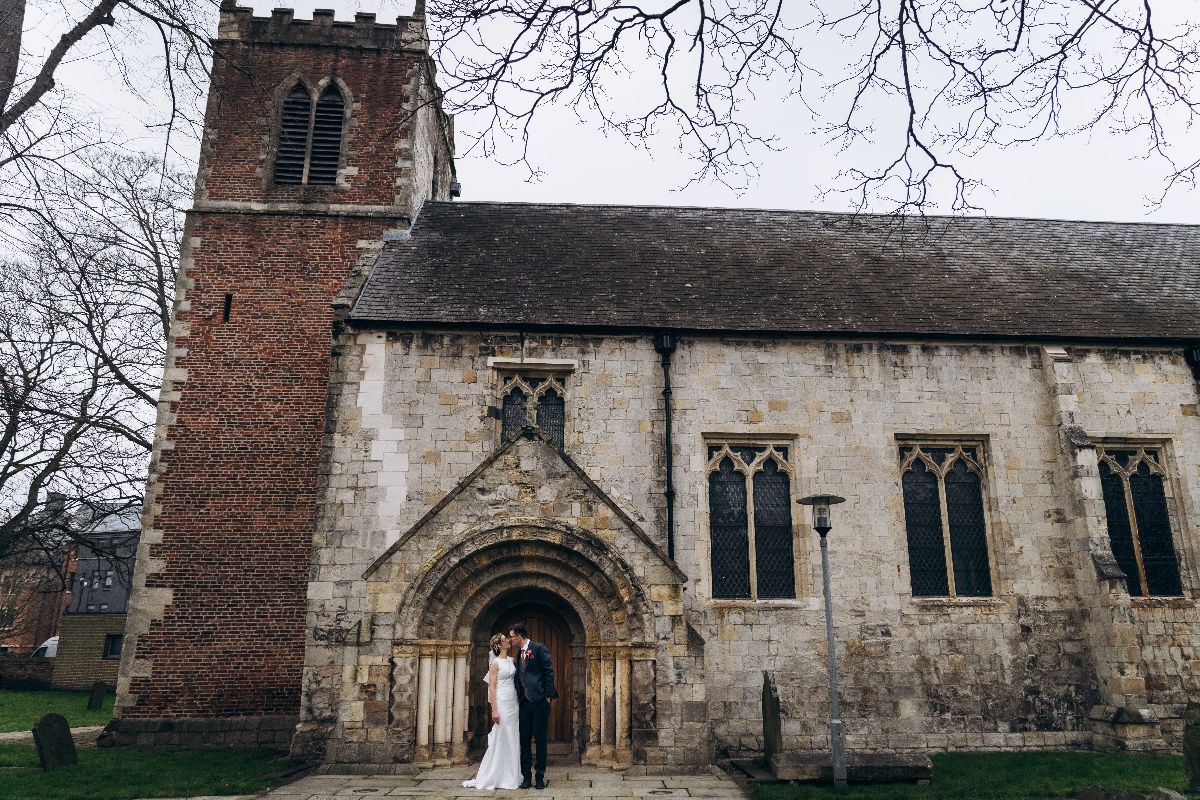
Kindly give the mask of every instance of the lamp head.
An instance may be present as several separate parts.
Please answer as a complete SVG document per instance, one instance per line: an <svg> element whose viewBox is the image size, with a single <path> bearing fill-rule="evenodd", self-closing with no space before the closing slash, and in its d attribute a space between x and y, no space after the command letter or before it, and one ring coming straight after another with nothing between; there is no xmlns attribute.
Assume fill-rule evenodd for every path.
<svg viewBox="0 0 1200 800"><path fill-rule="evenodd" d="M800 499L796 502L803 505L809 505L813 507L813 528L823 537L832 529L830 508L833 505L845 502L845 498L833 495L812 495Z"/></svg>

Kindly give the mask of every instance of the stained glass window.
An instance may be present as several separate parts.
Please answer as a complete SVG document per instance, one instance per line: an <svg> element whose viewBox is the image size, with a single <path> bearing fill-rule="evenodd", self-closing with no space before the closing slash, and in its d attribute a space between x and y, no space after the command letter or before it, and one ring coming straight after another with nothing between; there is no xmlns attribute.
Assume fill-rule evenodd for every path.
<svg viewBox="0 0 1200 800"><path fill-rule="evenodd" d="M1121 449L1100 446L1098 450L1100 476L1111 547L1117 563L1125 573L1127 589L1132 596L1182 596L1182 582L1173 540L1161 452L1151 448Z"/></svg>
<svg viewBox="0 0 1200 800"><path fill-rule="evenodd" d="M983 471L976 446L921 446L911 445L900 448L904 509L913 596L990 596L992 592L987 540L987 527L984 503Z"/></svg>
<svg viewBox="0 0 1200 800"><path fill-rule="evenodd" d="M547 389L538 400L536 423L545 433L561 449L564 445L565 400L553 389Z"/></svg>
<svg viewBox="0 0 1200 800"><path fill-rule="evenodd" d="M712 595L716 599L792 598L796 596L791 499L791 478L787 464L787 448L782 446L731 444L710 445L708 469Z"/></svg>

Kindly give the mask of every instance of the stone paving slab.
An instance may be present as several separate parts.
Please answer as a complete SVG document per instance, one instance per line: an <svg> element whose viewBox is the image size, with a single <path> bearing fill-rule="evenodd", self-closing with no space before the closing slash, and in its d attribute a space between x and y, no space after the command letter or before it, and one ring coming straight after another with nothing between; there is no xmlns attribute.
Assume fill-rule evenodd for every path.
<svg viewBox="0 0 1200 800"><path fill-rule="evenodd" d="M342 800L355 797L415 798L421 800L606 800L653 800L657 798L703 797L707 800L749 800L740 786L718 770L697 775L627 776L621 772L605 769L573 766L556 769L553 764L547 774L547 788L543 790L473 790L462 787L462 782L473 777L476 767L440 767L423 771L416 775L390 776L312 775L282 787L255 796L255 800Z"/></svg>

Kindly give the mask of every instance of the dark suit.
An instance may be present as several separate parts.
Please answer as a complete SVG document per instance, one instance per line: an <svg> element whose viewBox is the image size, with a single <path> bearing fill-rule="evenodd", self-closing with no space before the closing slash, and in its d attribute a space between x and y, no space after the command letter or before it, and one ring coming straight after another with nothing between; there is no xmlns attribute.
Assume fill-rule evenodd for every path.
<svg viewBox="0 0 1200 800"><path fill-rule="evenodd" d="M536 739L537 747L536 775L540 778L544 775L546 767L548 723L550 707L549 700L558 697L554 684L554 671L549 651L544 645L530 641L527 648L519 652L515 678L519 703L519 726L522 776L526 781L530 781L532 762L531 739Z"/></svg>

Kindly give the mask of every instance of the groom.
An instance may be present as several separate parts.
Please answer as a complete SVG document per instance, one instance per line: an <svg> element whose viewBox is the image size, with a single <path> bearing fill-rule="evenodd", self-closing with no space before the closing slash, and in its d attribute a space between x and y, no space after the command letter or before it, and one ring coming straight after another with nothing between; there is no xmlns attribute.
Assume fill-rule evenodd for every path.
<svg viewBox="0 0 1200 800"><path fill-rule="evenodd" d="M547 736L550 706L550 700L558 697L554 685L554 673L549 650L543 645L529 640L527 628L520 623L510 627L509 636L519 649L515 679L519 701L519 728L521 769L523 780L520 788L545 789L544 776L547 758ZM536 783L531 783L531 769L532 763L531 738L536 738L537 748Z"/></svg>

